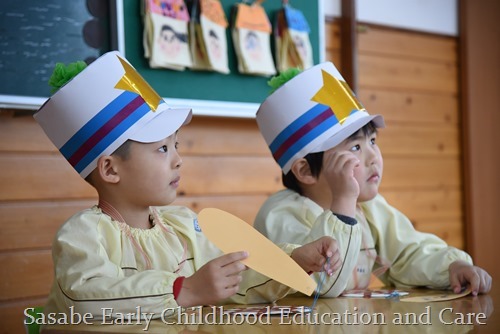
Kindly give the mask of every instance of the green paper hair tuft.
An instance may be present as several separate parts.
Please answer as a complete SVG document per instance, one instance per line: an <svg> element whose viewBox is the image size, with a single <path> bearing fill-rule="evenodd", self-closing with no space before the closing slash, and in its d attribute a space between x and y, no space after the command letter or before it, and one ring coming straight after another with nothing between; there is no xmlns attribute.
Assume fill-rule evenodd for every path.
<svg viewBox="0 0 500 334"><path fill-rule="evenodd" d="M48 82L48 84L52 87L51 92L53 94L64 85L85 69L87 65L84 61L76 61L78 62L71 63L66 66L62 63L57 63L51 76Z"/></svg>
<svg viewBox="0 0 500 334"><path fill-rule="evenodd" d="M290 68L280 73L279 75L275 76L268 81L267 84L272 88L269 94L271 94L291 79L300 73L301 73L301 70L297 68Z"/></svg>

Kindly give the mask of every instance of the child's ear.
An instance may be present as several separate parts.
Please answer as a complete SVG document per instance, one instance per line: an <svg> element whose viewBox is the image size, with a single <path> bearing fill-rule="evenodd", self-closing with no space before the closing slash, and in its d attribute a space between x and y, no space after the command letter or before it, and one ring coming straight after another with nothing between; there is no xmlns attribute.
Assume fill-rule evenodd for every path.
<svg viewBox="0 0 500 334"><path fill-rule="evenodd" d="M100 177L104 182L113 183L117 183L120 179L116 169L117 165L114 157L105 155L107 156L102 156L98 158L97 165L97 169Z"/></svg>
<svg viewBox="0 0 500 334"><path fill-rule="evenodd" d="M298 181L304 184L311 185L316 183L317 182L317 178L316 177L312 175L311 170L309 164L306 159L302 158L295 161L294 161L291 167L291 171L295 176Z"/></svg>

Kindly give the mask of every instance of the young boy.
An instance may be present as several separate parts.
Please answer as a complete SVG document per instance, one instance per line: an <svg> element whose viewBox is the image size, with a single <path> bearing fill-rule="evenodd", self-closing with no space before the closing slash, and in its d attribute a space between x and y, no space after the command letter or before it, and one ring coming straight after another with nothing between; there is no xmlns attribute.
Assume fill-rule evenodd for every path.
<svg viewBox="0 0 500 334"><path fill-rule="evenodd" d="M322 236L331 236L337 240L343 261L342 268L325 282L322 295L335 298L345 290L368 288L372 272L381 278L383 283L402 287L425 286L436 288L452 288L457 294L463 286L469 285L474 295L489 292L491 285L491 278L486 271L473 265L470 256L464 252L449 246L436 236L416 231L406 216L388 204L378 191L383 172L383 160L376 142L378 128L385 126L381 115L369 115L353 94L340 74L332 63L322 63L297 75L287 73L272 80L277 85L286 82L262 103L256 117L260 130L283 173L283 183L287 189L273 194L261 207L254 224L255 228L276 243L289 242L301 244ZM292 76L291 81L285 76Z"/></svg>
<svg viewBox="0 0 500 334"><path fill-rule="evenodd" d="M118 52L111 52L103 55L65 84L63 80L62 86L40 109L34 116L49 137L79 174L97 190L99 201L98 205L73 215L59 230L53 244L55 279L44 313L57 317L74 312L82 314L91 312L93 321L109 315L117 317L122 314L135 313L139 305L144 313L154 313L154 318L171 315L178 306L187 307L221 302L252 303L268 302L284 297L291 289L245 267L240 261L249 255L244 251L224 255L205 238L198 225L195 214L187 208L165 206L175 199L180 180L182 160L177 151L177 132L182 125L188 123L191 117L191 109L171 109ZM320 271L328 256L336 259L332 271L340 266L335 241L331 238L324 238L301 247L288 244L281 247L306 271ZM62 77L68 76L63 69L59 69Z"/></svg>

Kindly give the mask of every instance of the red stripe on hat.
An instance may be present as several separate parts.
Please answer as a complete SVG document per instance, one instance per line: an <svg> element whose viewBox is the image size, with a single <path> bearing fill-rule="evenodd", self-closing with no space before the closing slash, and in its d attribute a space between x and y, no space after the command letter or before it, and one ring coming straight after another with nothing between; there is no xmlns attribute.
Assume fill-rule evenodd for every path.
<svg viewBox="0 0 500 334"><path fill-rule="evenodd" d="M287 139L283 143L272 155L277 162L285 152L294 144L299 140L306 134L318 125L333 115L331 108L327 108L327 109L313 119L309 122L304 125L300 128Z"/></svg>
<svg viewBox="0 0 500 334"><path fill-rule="evenodd" d="M94 148L97 143L98 143L118 125L138 108L144 103L143 98L139 95L129 103L123 108L114 116L106 123L101 126L89 139L83 143L80 147L68 160L70 164L74 167L88 152Z"/></svg>

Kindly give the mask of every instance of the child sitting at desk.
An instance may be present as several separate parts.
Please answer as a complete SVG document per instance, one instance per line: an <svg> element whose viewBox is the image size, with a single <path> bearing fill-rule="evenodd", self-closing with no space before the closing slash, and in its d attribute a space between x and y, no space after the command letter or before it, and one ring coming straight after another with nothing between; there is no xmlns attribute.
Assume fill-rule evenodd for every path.
<svg viewBox="0 0 500 334"><path fill-rule="evenodd" d="M247 268L240 262L249 256L244 250L225 255L206 239L197 223L196 215L187 208L164 206L174 201L179 183L182 160L177 151L177 132L182 125L188 123L191 117L191 109L171 109L118 52L104 54L65 84L59 83L60 88L40 109L34 116L48 136L78 173L98 191L99 204L75 214L59 230L53 244L55 280L44 312L63 315L69 312L92 313L94 321L100 317L104 308L114 315L134 312L139 305L142 312L153 313L158 317L166 310L229 301L235 303L253 303L270 302L281 298L291 292L290 288ZM289 244L282 247L305 271L320 271L328 257L339 258L333 238L322 238L301 247ZM335 260L330 272L341 266Z"/></svg>
<svg viewBox="0 0 500 334"><path fill-rule="evenodd" d="M332 63L321 63L301 73L290 71L272 79L276 89L261 105L256 115L256 119L261 132L283 173L283 184L287 188L270 196L261 207L253 226L275 243L288 242L302 244L321 236L331 236L337 240L343 262L342 268L326 281L321 292L326 297L336 297L345 290L368 288L372 272L385 283L401 287L426 286L437 288L451 288L458 293L464 285L470 285L473 294L489 292L492 279L486 271L473 265L470 256L461 250L451 247L434 235L416 231L407 217L389 204L378 192L383 172L383 159L376 142L378 128L385 126L381 115L369 115L356 98L340 74Z"/></svg>

